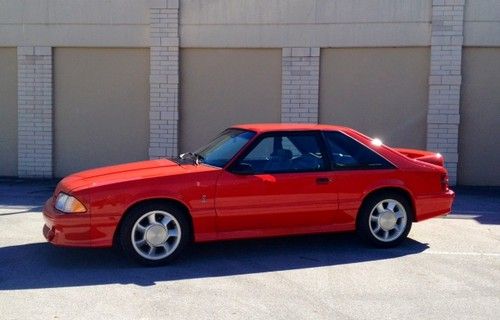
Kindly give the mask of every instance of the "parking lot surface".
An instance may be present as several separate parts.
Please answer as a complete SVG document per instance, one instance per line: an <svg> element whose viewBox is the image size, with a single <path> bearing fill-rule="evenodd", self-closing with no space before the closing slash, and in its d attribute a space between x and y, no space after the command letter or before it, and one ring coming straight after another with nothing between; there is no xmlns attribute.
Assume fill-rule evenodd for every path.
<svg viewBox="0 0 500 320"><path fill-rule="evenodd" d="M158 268L146 268L133 264L111 249L79 249L57 248L45 242L41 232L43 222L40 209L53 190L55 182L0 179L0 319L148 319L152 318L179 319L486 319L498 318L500 311L500 188L458 188L452 215L414 224L408 240L399 247L391 249L376 249L365 246L351 233L212 243L195 245L186 255L171 265Z"/></svg>

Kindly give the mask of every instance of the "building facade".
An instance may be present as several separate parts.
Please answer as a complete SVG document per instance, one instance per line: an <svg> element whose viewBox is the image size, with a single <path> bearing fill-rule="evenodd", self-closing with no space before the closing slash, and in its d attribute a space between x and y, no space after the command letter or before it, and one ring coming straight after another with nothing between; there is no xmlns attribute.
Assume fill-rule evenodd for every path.
<svg viewBox="0 0 500 320"><path fill-rule="evenodd" d="M72 172L103 165L170 156L197 148L230 124L249 122L303 122L347 125L381 139L388 145L437 151L444 154L452 183L467 185L500 185L500 150L495 141L500 134L500 0L95 0L0 0L0 176L39 177L61 177Z"/></svg>

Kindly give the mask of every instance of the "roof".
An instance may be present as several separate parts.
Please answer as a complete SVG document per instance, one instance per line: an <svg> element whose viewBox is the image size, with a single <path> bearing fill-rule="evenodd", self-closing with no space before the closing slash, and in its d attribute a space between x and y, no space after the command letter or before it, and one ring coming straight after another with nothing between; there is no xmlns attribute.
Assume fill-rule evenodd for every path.
<svg viewBox="0 0 500 320"><path fill-rule="evenodd" d="M322 130L340 130L344 131L353 129L341 126L322 124L293 123L255 123L251 124L240 124L231 126L232 128L236 128L258 132L277 131L299 131Z"/></svg>

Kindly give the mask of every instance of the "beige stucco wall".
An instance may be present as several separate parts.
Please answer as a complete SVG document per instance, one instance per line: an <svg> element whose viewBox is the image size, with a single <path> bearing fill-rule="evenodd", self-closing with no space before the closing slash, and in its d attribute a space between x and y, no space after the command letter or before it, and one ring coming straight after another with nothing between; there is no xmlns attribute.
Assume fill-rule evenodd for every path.
<svg viewBox="0 0 500 320"><path fill-rule="evenodd" d="M345 47L416 46L430 46L432 0L229 0L180 0L180 23L181 47ZM0 46L38 45L45 46L126 47L149 47L149 9L157 0L1 0L0 5ZM467 46L500 46L500 0L466 0L465 5L464 41Z"/></svg>
<svg viewBox="0 0 500 320"><path fill-rule="evenodd" d="M27 45L52 46L119 47L144 47L149 46L149 0L8 0L1 0L0 5L0 44L19 46Z"/></svg>
<svg viewBox="0 0 500 320"><path fill-rule="evenodd" d="M426 148L426 138L427 88L429 68L429 48L381 48L323 49L321 53L320 78L320 104L319 111L321 123L326 123L346 125L372 136L380 137L388 145L405 147Z"/></svg>
<svg viewBox="0 0 500 320"><path fill-rule="evenodd" d="M500 47L500 0L465 0L464 17L464 46L487 46Z"/></svg>
<svg viewBox="0 0 500 320"><path fill-rule="evenodd" d="M297 1L281 0L181 0L181 46L192 47L302 47L343 47L366 46L424 46L429 44L430 32L431 0L303 0Z"/></svg>
<svg viewBox="0 0 500 320"><path fill-rule="evenodd" d="M148 159L149 129L148 121L149 99L149 49L108 49L56 48L54 52L55 112L55 176L60 177L75 171L105 165L144 159Z"/></svg>
<svg viewBox="0 0 500 320"><path fill-rule="evenodd" d="M431 0L295 0L180 0L180 23L181 47L253 47L358 46L389 46L393 45L414 46L428 45L430 40L430 26ZM149 7L158 0L1 0L0 5L0 44L13 46L22 45L109 47L144 47L149 45Z"/></svg>
<svg viewBox="0 0 500 320"><path fill-rule="evenodd" d="M0 48L0 176L17 176L17 127L17 54L15 48Z"/></svg>
<svg viewBox="0 0 500 320"><path fill-rule="evenodd" d="M244 122L280 122L281 82L281 50L273 49L181 49L181 83L180 130L180 152L193 151L208 141L223 129L233 124Z"/></svg>
<svg viewBox="0 0 500 320"><path fill-rule="evenodd" d="M461 99L461 120L459 132L459 160L458 183L465 185L500 185L500 148L498 142L500 135L500 48L465 48L463 52L463 79Z"/></svg>

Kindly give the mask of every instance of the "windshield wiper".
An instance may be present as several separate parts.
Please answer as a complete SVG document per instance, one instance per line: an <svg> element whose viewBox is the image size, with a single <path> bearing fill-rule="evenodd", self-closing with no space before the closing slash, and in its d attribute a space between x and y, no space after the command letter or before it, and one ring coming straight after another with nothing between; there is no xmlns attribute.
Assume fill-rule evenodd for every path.
<svg viewBox="0 0 500 320"><path fill-rule="evenodd" d="M196 153L191 152L187 152L187 153L180 154L179 157L182 160L191 160L194 164L198 165L204 161L204 157Z"/></svg>

